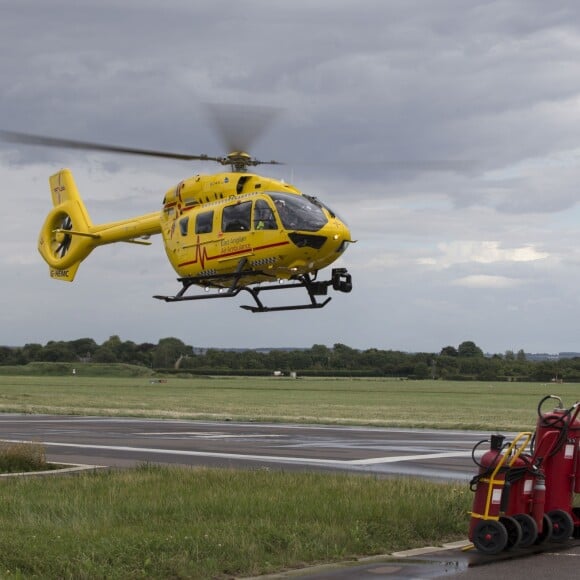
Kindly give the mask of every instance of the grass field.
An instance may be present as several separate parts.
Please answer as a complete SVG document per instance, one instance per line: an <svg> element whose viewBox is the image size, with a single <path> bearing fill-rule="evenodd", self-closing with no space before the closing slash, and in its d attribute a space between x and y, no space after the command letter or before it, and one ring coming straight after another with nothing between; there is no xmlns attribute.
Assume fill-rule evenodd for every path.
<svg viewBox="0 0 580 580"><path fill-rule="evenodd" d="M466 486L454 486L409 479L384 479L334 474L168 468L145 466L139 469L71 477L2 481L0 492L0 577L5 578L228 578L272 572L318 562L341 561L363 555L381 554L465 537L468 508L472 497Z"/></svg>
<svg viewBox="0 0 580 580"><path fill-rule="evenodd" d="M356 475L167 468L144 466L136 470L107 472L73 477L4 480L0 486L0 527L11 532L0 534L0 578L232 578L398 550L466 538L472 495L467 485L443 484L405 478L389 479ZM580 397L579 385L378 380L374 379L170 378L162 384L145 378L82 377L0 376L0 412L17 412L307 422L495 430L528 430L533 428L539 399L555 391L568 407Z"/></svg>
<svg viewBox="0 0 580 580"><path fill-rule="evenodd" d="M537 404L544 395L554 393L562 397L568 407L580 397L580 385L492 382L409 381L380 379L266 378L222 377L170 378L164 383L152 383L150 378L76 377L0 376L0 412L75 414L185 418L343 424L497 430L529 430L535 425Z"/></svg>

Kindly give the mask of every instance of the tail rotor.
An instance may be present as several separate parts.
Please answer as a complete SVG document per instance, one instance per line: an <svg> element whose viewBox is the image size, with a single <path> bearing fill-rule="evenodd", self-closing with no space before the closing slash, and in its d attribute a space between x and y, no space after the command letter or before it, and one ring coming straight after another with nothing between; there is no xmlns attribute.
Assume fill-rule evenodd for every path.
<svg viewBox="0 0 580 580"><path fill-rule="evenodd" d="M60 226L53 231L54 235L54 242L50 246L56 245L56 248L54 252L55 255L62 259L68 252L70 248L72 240L72 235L68 231L72 230L73 226L71 217L65 214L65 216Z"/></svg>

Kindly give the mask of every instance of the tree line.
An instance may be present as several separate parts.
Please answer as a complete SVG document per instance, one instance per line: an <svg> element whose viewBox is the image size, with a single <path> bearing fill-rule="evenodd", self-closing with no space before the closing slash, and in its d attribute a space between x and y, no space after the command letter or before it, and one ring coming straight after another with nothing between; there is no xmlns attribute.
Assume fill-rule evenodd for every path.
<svg viewBox="0 0 580 580"><path fill-rule="evenodd" d="M33 343L18 347L0 347L0 365L23 365L39 362L66 362L81 365L85 363L122 363L145 366L157 371L198 374L252 374L256 375L287 374L331 376L374 376L407 378L461 380L580 381L580 358L535 361L528 360L523 350L488 356L472 341L465 341L456 347L444 346L439 353L411 353L373 348L364 350L355 349L343 344L335 344L331 347L317 344L305 349L267 349L261 350L243 349L237 350L210 348L195 348L174 337L160 339L157 344L126 341L115 335L100 344L89 338L66 341L50 341L45 345Z"/></svg>

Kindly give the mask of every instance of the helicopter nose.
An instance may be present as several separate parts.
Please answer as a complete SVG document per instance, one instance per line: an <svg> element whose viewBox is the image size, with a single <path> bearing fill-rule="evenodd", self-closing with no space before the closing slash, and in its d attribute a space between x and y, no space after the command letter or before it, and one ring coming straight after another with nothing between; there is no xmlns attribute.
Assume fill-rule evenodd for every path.
<svg viewBox="0 0 580 580"><path fill-rule="evenodd" d="M331 237L332 240L338 244L337 252L341 253L347 248L348 244L352 242L349 229L346 225L341 222L337 222L335 229L335 233Z"/></svg>
<svg viewBox="0 0 580 580"><path fill-rule="evenodd" d="M327 240L327 237L323 235L318 235L306 234L297 232L293 232L288 234L290 239L296 246L301 248L308 247L313 248L318 250L324 245Z"/></svg>

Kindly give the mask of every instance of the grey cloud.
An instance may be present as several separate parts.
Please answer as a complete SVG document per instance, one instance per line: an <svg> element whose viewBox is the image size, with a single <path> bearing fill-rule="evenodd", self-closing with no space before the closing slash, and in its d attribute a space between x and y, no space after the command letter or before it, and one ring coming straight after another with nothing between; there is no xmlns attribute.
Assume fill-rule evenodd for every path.
<svg viewBox="0 0 580 580"><path fill-rule="evenodd" d="M0 128L130 146L215 155L225 152L203 109L202 102L269 105L285 111L251 149L254 155L288 162L270 171L327 201L349 223L358 242L343 258L355 278L354 292L337 298L311 322L313 313L251 320L260 333L254 346L343 342L352 345L428 350L472 338L486 349L529 348L568 350L574 348L573 321L580 312L572 290L578 285L578 177L580 9L574 1L561 1L548 8L541 0L474 1L446 0L261 2L112 1L0 2ZM36 234L49 205L47 175L65 165L72 167L94 220L111 220L156 209L165 191L189 173L212 171L215 167L14 146L0 142L0 178L5 192L0 259L8 281L0 293L0 302L7 305L0 344L92 334L102 339L113 333L138 341L176 334L191 342L228 346L247 344L248 315L232 304L177 308L151 301L150 294L175 290L175 275L166 263L160 238L151 249L119 247L96 250L79 272L79 282L63 288L49 280L35 250ZM497 241L503 249L532 245L550 255L550 260L512 264L467 263L440 270L428 269L417 260L437 256L439 243ZM64 299L77 310L108 297L95 318L84 312L80 329L38 304L27 310L29 287L53 302ZM454 279L479 276L518 278L519 286L488 289L452 285ZM427 162L467 160L467 166L436 171ZM231 329L225 338L217 329L201 335L226 313Z"/></svg>

